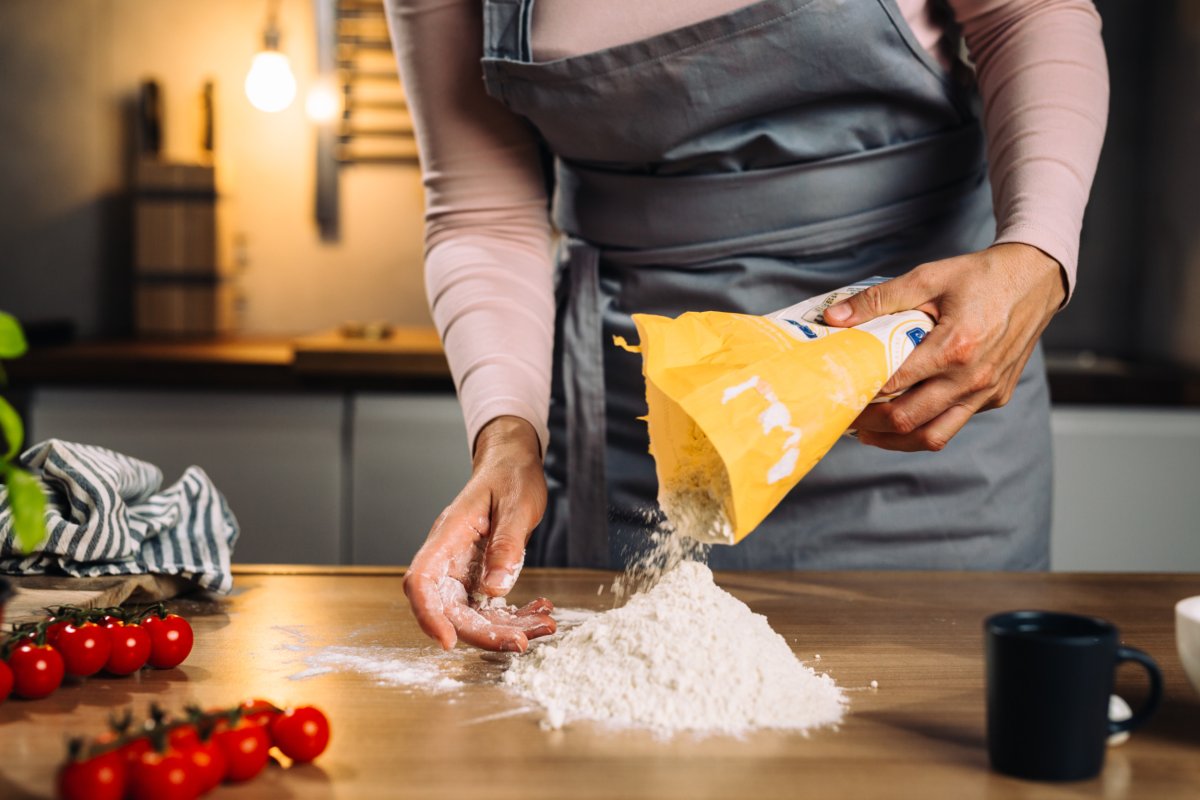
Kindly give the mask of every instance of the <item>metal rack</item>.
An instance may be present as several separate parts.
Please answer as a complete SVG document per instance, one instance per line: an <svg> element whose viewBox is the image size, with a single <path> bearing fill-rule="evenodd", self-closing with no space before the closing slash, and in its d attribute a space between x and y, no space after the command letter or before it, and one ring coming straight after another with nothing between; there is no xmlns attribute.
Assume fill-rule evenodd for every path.
<svg viewBox="0 0 1200 800"><path fill-rule="evenodd" d="M316 11L318 70L321 80L336 84L341 96L341 113L336 120L318 124L318 157L316 215L322 238L336 241L339 233L338 206L338 176L340 169L352 165L413 165L417 163L417 152L409 109L396 68L387 27L386 13L382 0L314 0Z"/></svg>

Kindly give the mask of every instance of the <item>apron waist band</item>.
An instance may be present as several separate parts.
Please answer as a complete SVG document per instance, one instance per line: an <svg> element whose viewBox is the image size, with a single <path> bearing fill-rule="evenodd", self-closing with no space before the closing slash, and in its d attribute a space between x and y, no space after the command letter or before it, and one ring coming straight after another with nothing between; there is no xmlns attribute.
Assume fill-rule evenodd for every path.
<svg viewBox="0 0 1200 800"><path fill-rule="evenodd" d="M611 172L556 160L557 189L553 217L561 230L606 249L653 249L697 246L733 239L752 247L755 237L770 238L786 231L798 242L810 228L815 237L830 240L839 220L854 221L856 239L870 238L870 220L878 216L880 235L895 227L898 215L916 220L928 214L927 196L962 187L963 192L976 187L985 170L984 137L978 122L960 128L904 143L813 162L768 169L697 175L669 176Z"/></svg>

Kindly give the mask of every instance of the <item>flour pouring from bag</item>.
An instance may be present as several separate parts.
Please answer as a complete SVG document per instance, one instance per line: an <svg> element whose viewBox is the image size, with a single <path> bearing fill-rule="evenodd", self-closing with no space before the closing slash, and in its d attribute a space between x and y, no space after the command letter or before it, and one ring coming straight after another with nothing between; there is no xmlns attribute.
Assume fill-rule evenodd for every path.
<svg viewBox="0 0 1200 800"><path fill-rule="evenodd" d="M633 314L641 344L632 347L618 337L617 344L642 355L647 397L650 450L656 465L659 504L677 531L708 543L735 544L751 532L834 445L868 404L880 400L879 390L933 327L932 318L917 310L883 316L849 329L824 325L823 310L885 279L871 278L763 316L718 312L689 312L673 319L656 315Z"/></svg>

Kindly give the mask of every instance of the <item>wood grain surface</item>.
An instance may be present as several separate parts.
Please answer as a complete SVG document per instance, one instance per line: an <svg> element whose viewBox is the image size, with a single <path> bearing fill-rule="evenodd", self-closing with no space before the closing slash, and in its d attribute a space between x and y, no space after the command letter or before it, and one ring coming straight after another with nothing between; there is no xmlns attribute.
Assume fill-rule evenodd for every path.
<svg viewBox="0 0 1200 800"><path fill-rule="evenodd" d="M4 622L11 623L36 621L44 617L46 609L63 605L73 605L85 608L115 606L123 603L148 604L175 597L195 586L192 582L181 576L142 574L80 578L40 575L6 577L17 592L4 608Z"/></svg>
<svg viewBox="0 0 1200 800"><path fill-rule="evenodd" d="M1175 650L1172 608L1177 599L1200 593L1200 576L923 573L722 573L720 584L768 618L801 658L830 673L851 693L850 713L841 728L804 736L762 732L742 739L681 737L661 742L646 734L577 723L553 732L539 729L538 716L495 685L504 665L464 649L442 656L422 639L403 602L398 572L257 568L238 573L235 596L216 602L176 601L196 627L197 647L182 667L123 679L90 679L40 701L6 701L0 709L0 798L49 797L67 733L99 732L109 712L126 707L232 704L246 695L321 706L333 721L332 745L316 764L286 770L274 767L250 784L220 788L211 798L691 798L724 797L905 798L1180 798L1200 796L1200 699L1186 682ZM986 768L981 620L989 613L1016 608L1057 609L1104 616L1118 623L1126 642L1149 652L1163 668L1167 693L1157 717L1122 747L1111 748L1101 777L1078 784L1038 784L995 775ZM442 693L390 685L357 671L334 671L295 680L327 646L356 647L437 664L464 685ZM612 581L609 572L527 570L513 599L543 594L565 607L602 609L612 601L596 589ZM1129 666L1119 673L1118 689L1136 708L1144 693L1144 678ZM713 692L729 677L713 675Z"/></svg>
<svg viewBox="0 0 1200 800"><path fill-rule="evenodd" d="M34 348L24 357L6 365L14 389L25 389L41 385L106 385L219 389L308 389L453 390L449 370L436 332L431 328L396 328L389 339L377 342L344 338L331 333L295 338L279 336L231 336L219 338L103 341Z"/></svg>
<svg viewBox="0 0 1200 800"><path fill-rule="evenodd" d="M298 338L293 341L294 353L294 368L301 373L383 375L397 376L410 375L424 377L448 377L448 367L439 336L433 328L400 327L392 330L387 338L378 340L347 338L336 330Z"/></svg>

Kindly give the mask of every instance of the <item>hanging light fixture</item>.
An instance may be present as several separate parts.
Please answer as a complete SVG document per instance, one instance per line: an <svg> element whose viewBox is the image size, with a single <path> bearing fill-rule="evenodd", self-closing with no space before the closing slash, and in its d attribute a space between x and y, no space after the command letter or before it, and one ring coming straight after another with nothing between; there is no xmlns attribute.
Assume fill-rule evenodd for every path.
<svg viewBox="0 0 1200 800"><path fill-rule="evenodd" d="M255 108L265 112L279 112L290 106L296 95L297 85L287 57L279 50L280 32L277 20L278 0L269 0L267 22L263 31L263 49L255 55L244 84L247 97Z"/></svg>
<svg viewBox="0 0 1200 800"><path fill-rule="evenodd" d="M321 79L308 92L305 104L306 113L313 122L320 123L330 123L339 116L342 110L342 102L338 88L331 79Z"/></svg>

